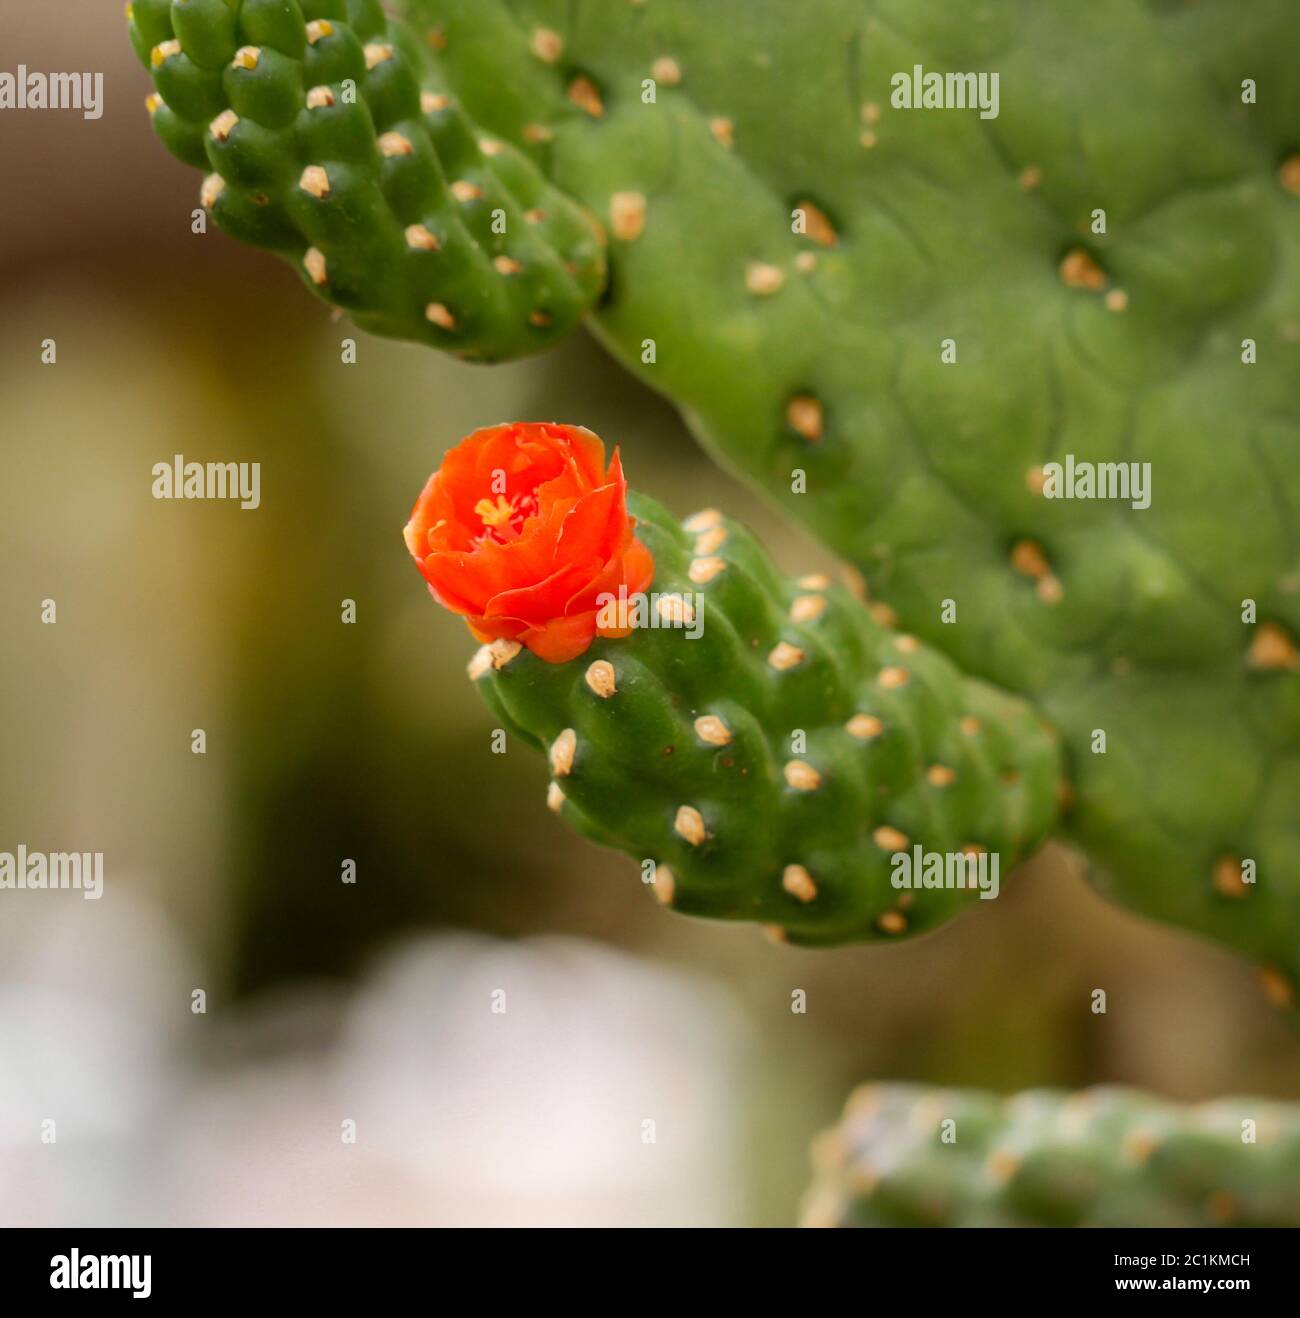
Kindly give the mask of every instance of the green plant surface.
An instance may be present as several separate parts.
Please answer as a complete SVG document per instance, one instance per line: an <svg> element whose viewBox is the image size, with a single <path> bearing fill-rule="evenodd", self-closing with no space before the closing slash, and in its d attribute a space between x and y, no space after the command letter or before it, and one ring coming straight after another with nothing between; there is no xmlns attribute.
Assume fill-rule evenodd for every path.
<svg viewBox="0 0 1300 1318"><path fill-rule="evenodd" d="M1300 77L1282 52L1300 45L1300 10L1286 3L1169 5L1110 0L1097 4L808 1L796 16L776 0L718 0L708 11L679 3L568 5L556 0L407 0L409 16L436 37L451 90L497 134L521 142L546 130L535 156L552 179L610 223L611 290L597 317L601 336L630 367L676 400L709 450L764 488L862 571L875 600L968 671L1028 696L1064 734L1075 796L1065 827L1096 862L1098 886L1137 911L1216 937L1255 958L1275 999L1289 1002L1300 971L1300 567L1295 500L1300 478ZM1150 462L1151 506L1041 498L1042 466L1071 453L1081 460ZM1000 114L892 107L891 76L918 63L928 70L999 70ZM598 89L602 114L584 113L565 93L581 77ZM562 53L551 63L534 54L538 31L552 32ZM1241 79L1256 79L1257 103L1243 105ZM643 79L657 76L655 103L643 101ZM1242 362L1244 339L1256 342L1256 364Z"/></svg>
<svg viewBox="0 0 1300 1318"><path fill-rule="evenodd" d="M643 861L643 877L661 901L691 915L763 922L781 939L804 945L893 938L929 929L980 897L972 875L963 887L899 888L890 881L895 854L933 853L996 857L999 881L1053 826L1061 783L1059 740L1027 703L963 675L941 654L878 623L849 592L821 576L784 580L746 530L710 509L679 524L649 498L632 496L638 536L656 559L654 590L645 599L647 622L622 639L598 640L583 656L562 665L543 662L513 642L495 641L479 650L469 670L508 731L547 753L552 775L548 804L579 832Z"/></svg>
<svg viewBox="0 0 1300 1318"><path fill-rule="evenodd" d="M871 1084L854 1091L839 1124L819 1136L813 1146L814 1180L803 1205L802 1225L855 1227L1030 1226L1086 1227L1113 1226L1300 1226L1300 1114L1293 1105L1257 1098L1227 1098L1192 1106L1173 1103L1131 1089L1101 1087L1076 1092L1032 1089L1008 1098L981 1091L940 1089L908 1084Z"/></svg>
<svg viewBox="0 0 1300 1318"><path fill-rule="evenodd" d="M472 360L498 360L539 350L569 332L603 287L605 271L599 228L511 145L479 130L448 97L416 35L387 16L377 0L134 0L128 9L132 41L157 85L147 104L156 132L173 155L208 172L200 197L220 227L242 241L278 252L292 262L308 287L374 333L420 341Z"/></svg>
<svg viewBox="0 0 1300 1318"><path fill-rule="evenodd" d="M1175 4L1157 0L995 0L975 8L930 0L746 0L607 0L404 0L410 30L360 0L345 6L358 44L387 35L411 99L418 86L501 144L517 173L597 215L608 230L609 283L591 323L616 355L679 405L710 453L760 486L861 570L878 613L947 654L965 671L1028 698L1063 734L1074 796L1061 828L1093 858L1097 886L1136 911L1213 937L1254 959L1274 1000L1291 1003L1300 974L1300 560L1295 501L1300 469L1300 77L1287 53L1300 45L1300 10L1285 0ZM491 356L532 346L523 300L483 325L484 343L455 343L421 317L441 283L413 284L408 272L443 265L398 249L397 196L370 145L395 124L381 64L358 83L370 114L355 157L369 200L335 229L311 229L320 208L297 187L316 113L300 109L293 129L267 63L267 128L253 120L246 154L202 135L207 113L235 100L249 70L200 68L228 48L219 3L135 4L136 47L149 59L172 22L184 49L158 66L157 128L174 145L183 111L191 157L236 178L217 200L252 216L262 161L278 182L269 212L292 220L294 260L310 240L341 275L325 292L375 330ZM1042 498L1044 466L1070 454L1082 461L1151 463L1151 505ZM929 72L997 71L999 114L892 106L892 77L919 64ZM482 233L457 274L466 302L498 294ZM248 40L250 17L318 20L344 7L248 0L238 11ZM558 334L596 295L595 253L584 290L545 332ZM214 16L191 57L182 10ZM277 52L315 74L292 32Z"/></svg>

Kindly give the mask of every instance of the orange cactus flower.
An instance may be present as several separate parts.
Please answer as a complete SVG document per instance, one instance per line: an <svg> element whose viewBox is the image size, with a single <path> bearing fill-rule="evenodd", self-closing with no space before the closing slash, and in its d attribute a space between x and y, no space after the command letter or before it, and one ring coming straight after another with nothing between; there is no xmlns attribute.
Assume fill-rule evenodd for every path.
<svg viewBox="0 0 1300 1318"><path fill-rule="evenodd" d="M466 619L471 632L480 642L502 638L520 642L545 662L562 663L581 655L597 636L623 636L628 631L597 627L598 596L643 592L654 578L654 558L634 534L635 521L626 510L627 489L617 449L606 468L604 443L583 427L544 423L514 423L479 429L451 449L424 489L404 530L405 543L437 602Z"/></svg>

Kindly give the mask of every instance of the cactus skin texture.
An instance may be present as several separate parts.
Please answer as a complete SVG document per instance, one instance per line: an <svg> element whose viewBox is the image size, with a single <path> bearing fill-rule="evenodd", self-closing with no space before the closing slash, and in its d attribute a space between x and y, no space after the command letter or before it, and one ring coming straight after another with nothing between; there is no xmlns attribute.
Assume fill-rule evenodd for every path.
<svg viewBox="0 0 1300 1318"><path fill-rule="evenodd" d="M377 334L414 339L472 360L495 361L540 350L569 332L603 289L605 273L599 226L554 188L528 159L509 144L479 131L448 98L421 42L374 0L134 0L128 8L132 44L156 81L148 105L158 137L181 161L209 171L200 196L220 227L240 240L282 253L316 294L350 312L359 325Z"/></svg>
<svg viewBox="0 0 1300 1318"><path fill-rule="evenodd" d="M656 577L647 603L687 622L683 628L641 626L624 639L600 640L573 662L548 665L511 642L495 641L478 653L469 670L508 730L548 753L552 772L549 804L585 836L652 862L655 895L678 910L706 917L760 921L793 943L814 945L896 937L930 928L979 897L971 888L894 889L890 879L892 853L918 845L940 854L977 846L999 857L1000 878L1046 834L1055 819L1061 768L1058 740L1026 703L960 674L944 656L880 625L851 593L820 576L784 581L747 531L710 510L679 524L651 499L631 497L639 537L655 557Z"/></svg>
<svg viewBox="0 0 1300 1318"><path fill-rule="evenodd" d="M933 1089L909 1084L872 1084L852 1095L839 1125L821 1134L813 1145L814 1180L801 1212L804 1226L883 1227L1300 1226L1300 1111L1293 1105L1255 1098L1226 1098L1194 1106L1171 1103L1137 1091L1105 1087L1073 1093L1047 1090L1027 1091L1009 1098L980 1091ZM1245 1142L1242 1131L1253 1129L1254 1142Z"/></svg>
<svg viewBox="0 0 1300 1318"><path fill-rule="evenodd" d="M564 0L402 0L414 42L367 5L348 8L359 42L383 37L463 112L609 225L610 287L591 322L615 355L676 402L708 450L768 492L861 570L875 599L968 672L1027 697L1064 734L1074 798L1061 827L1094 860L1097 887L1136 911L1215 938L1254 959L1275 1002L1292 1003L1300 973L1300 551L1295 492L1300 485L1300 76L1286 53L1300 47L1300 11L1291 0L1062 3L1002 0L975 7L930 0L773 0L663 0L576 5ZM369 203L318 244L340 267L336 301L353 306L367 289L370 327L447 346L404 298L389 209L372 182ZM158 131L184 156L225 158L200 128L242 73L193 71L179 59L159 67ZM1151 462L1151 508L1097 500L1048 502L1036 493L1042 466L1070 452L1081 460ZM1001 112L894 109L890 78L919 64L930 72L998 71ZM278 234L299 261L316 208L276 150L279 185L265 223L284 213L301 222ZM139 0L136 45L146 57L183 7ZM260 237L250 183L217 205L217 217L242 236ZM248 126L251 175L256 142L287 143L289 131ZM359 85L382 107L382 67ZM791 494L792 470L806 472L806 494ZM1242 103L1242 78L1256 80L1256 102ZM955 625L940 621L946 599L959 606Z"/></svg>
<svg viewBox="0 0 1300 1318"><path fill-rule="evenodd" d="M757 483L855 565L907 630L946 652L964 670L1028 697L1064 734L1074 795L1063 829L1095 861L1097 887L1138 912L1209 935L1252 957L1273 1000L1289 1004L1300 981L1300 304L1300 74L1283 52L1300 48L1300 9L1289 0L1205 0L1193 6L1110 0L1088 6L1005 0L973 8L939 0L803 0L711 0L707 14L686 3L568 5L562 0L405 0L410 20L437 36L447 83L473 116L533 152L555 182L610 223L611 290L594 324L628 368L677 401L706 448ZM1152 505L1042 499L1034 482L1045 462L1151 462ZM928 71L999 71L1001 112L893 109L890 78L918 64ZM1257 80L1257 103L1243 105L1241 79ZM806 471L807 493L791 494L792 470ZM1258 624L1243 624L1243 600L1255 600ZM792 232L792 212L811 217L806 235ZM656 103L642 101L645 78L657 78ZM1106 211L1106 234L1091 232L1094 209ZM1245 338L1258 345L1256 364L1241 361ZM1241 882L1240 860L1255 861L1254 883ZM943 340L956 343L956 364L941 362ZM957 622L942 621L943 600L957 603Z"/></svg>

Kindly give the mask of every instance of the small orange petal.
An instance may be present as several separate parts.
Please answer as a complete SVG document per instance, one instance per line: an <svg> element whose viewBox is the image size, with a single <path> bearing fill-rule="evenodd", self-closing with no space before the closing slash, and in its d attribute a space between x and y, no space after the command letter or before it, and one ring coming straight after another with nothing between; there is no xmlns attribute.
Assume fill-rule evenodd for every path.
<svg viewBox="0 0 1300 1318"><path fill-rule="evenodd" d="M541 627L522 633L520 638L527 648L540 659L549 663L564 663L577 657L586 651L595 639L596 632L594 615L585 614L578 617L553 619Z"/></svg>

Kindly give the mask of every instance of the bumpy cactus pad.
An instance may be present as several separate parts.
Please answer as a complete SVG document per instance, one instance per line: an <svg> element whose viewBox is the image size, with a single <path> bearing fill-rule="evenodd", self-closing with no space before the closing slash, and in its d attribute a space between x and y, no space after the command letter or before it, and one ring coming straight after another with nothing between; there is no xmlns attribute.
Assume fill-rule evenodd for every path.
<svg viewBox="0 0 1300 1318"><path fill-rule="evenodd" d="M1300 8L1286 0L1070 4L1020 0L965 6L934 0L805 0L715 0L707 7L678 3L569 5L560 0L407 0L407 13L435 38L450 89L497 134L531 147L551 178L610 225L611 292L598 317L602 334L631 368L679 402L709 449L758 481L862 570L876 599L968 671L1030 696L1065 735L1076 794L1068 828L1102 866L1102 887L1139 911L1210 934L1254 956L1277 1000L1288 1000L1300 971L1300 587L1300 71L1287 53L1300 47ZM1042 498L1043 466L1068 454L1084 462L1150 462L1152 505ZM891 78L920 64L927 71L998 71L1000 111L893 108ZM1255 79L1256 103L1243 103L1242 79ZM807 493L792 493L793 471L806 472Z"/></svg>
<svg viewBox="0 0 1300 1318"><path fill-rule="evenodd" d="M416 339L472 359L494 360L536 351L568 332L604 287L600 230L514 147L477 129L451 101L429 58L429 48L405 26L390 20L375 0L134 0L127 8L133 43L157 84L148 104L157 135L182 161L209 171L200 195L219 225L238 239L279 252L294 263L307 285L375 333Z"/></svg>
<svg viewBox="0 0 1300 1318"><path fill-rule="evenodd" d="M979 896L972 886L897 889L890 881L894 853L922 851L998 858L1000 879L1052 826L1062 781L1058 739L1027 703L963 675L941 654L878 623L848 591L819 576L784 581L746 530L711 510L678 523L649 498L632 496L638 536L656 558L656 576L639 626L625 639L599 641L574 662L548 665L509 641L483 646L469 670L509 731L547 752L552 772L549 804L580 832L640 859L658 898L678 910L707 917L761 921L794 943L815 944L894 937L930 928Z"/></svg>
<svg viewBox="0 0 1300 1318"><path fill-rule="evenodd" d="M804 1226L1300 1226L1300 1113L1295 1106L1255 1098L1228 1098L1196 1106L1174 1104L1134 1091L1104 1087L1080 1092L1030 1091L1008 1098L982 1092L884 1084L864 1086L851 1097L840 1124L818 1137L813 1149L815 1179L802 1210Z"/></svg>
<svg viewBox="0 0 1300 1318"><path fill-rule="evenodd" d="M1098 885L1140 912L1204 932L1254 957L1275 1000L1290 1001L1300 976L1300 559L1300 69L1300 10L1289 0L1103 0L1086 6L1055 1L845 0L673 0L403 0L410 31L368 1L136 0L132 32L159 85L153 123L175 151L226 180L207 187L218 220L239 236L285 250L315 287L374 329L488 357L527 350L566 328L599 285L599 256L563 194L598 215L608 229L610 281L594 321L616 354L679 404L709 449L751 477L861 569L878 604L969 672L1025 695L1064 733L1075 795L1065 826L1099 864ZM1043 498L1044 466L1072 455L1079 461L1151 463L1151 505ZM928 73L998 73L1000 112L893 107L892 78L919 65ZM316 86L339 98L345 76L357 78L359 104L304 105ZM484 215L501 190L511 237L492 234ZM414 223L438 239L437 252L403 237ZM551 216L529 232L520 210Z"/></svg>

